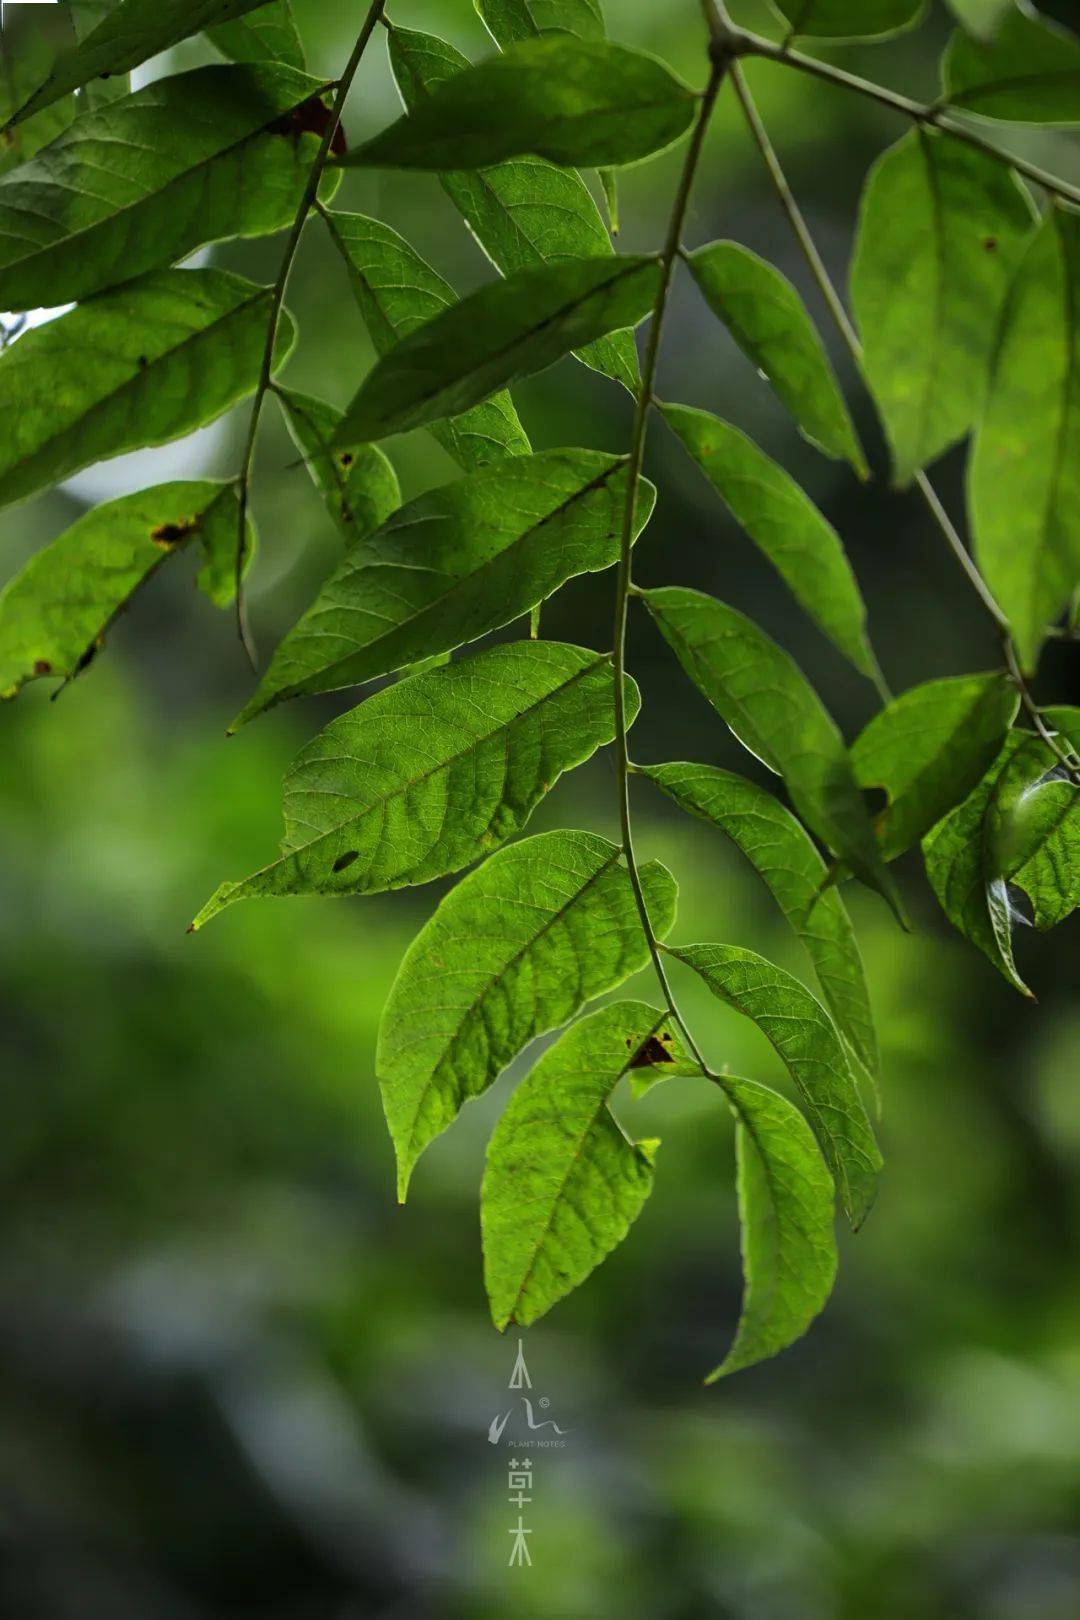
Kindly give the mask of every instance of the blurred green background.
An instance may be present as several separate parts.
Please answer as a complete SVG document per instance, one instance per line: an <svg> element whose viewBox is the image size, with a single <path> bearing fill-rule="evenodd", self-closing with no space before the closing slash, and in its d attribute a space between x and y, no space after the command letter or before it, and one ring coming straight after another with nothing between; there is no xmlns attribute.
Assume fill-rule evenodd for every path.
<svg viewBox="0 0 1080 1620"><path fill-rule="evenodd" d="M636 1134L663 1136L656 1191L628 1241L578 1293L524 1336L534 1392L569 1433L564 1449L536 1452L530 1569L511 1569L505 1450L486 1443L517 1349L489 1326L482 1287L476 1200L485 1140L513 1073L426 1154L400 1210L372 1064L379 1009L406 943L437 902L438 886L382 899L248 904L191 939L184 926L217 883L265 863L279 835L280 776L293 754L349 697L288 704L226 743L223 728L251 687L230 623L197 595L183 560L161 573L111 635L106 653L54 706L33 689L2 713L3 994L8 1076L0 1164L7 1215L0 1274L0 1612L24 1620L315 1620L498 1615L665 1620L1071 1620L1080 1613L1080 1013L1075 924L1019 947L1041 1004L1025 1004L945 924L912 859L903 875L917 930L902 936L874 896L852 894L883 1038L887 1169L873 1218L844 1248L838 1293L809 1338L773 1363L707 1390L700 1384L732 1334L740 1291L730 1123L708 1087L672 1082L623 1112ZM842 531L868 598L875 643L892 687L995 663L994 637L915 498L890 494L877 424L838 354L878 476L866 490L807 446L684 280L671 313L661 393L731 416L798 475ZM852 736L875 698L804 619L660 427L649 449L661 505L637 555L642 582L691 582L747 608L794 653ZM862 176L901 126L877 107L763 64L752 81L832 269L843 278ZM734 852L638 786L639 845L670 863L683 885L678 938L739 941L806 973L779 915ZM270 403L261 444L256 502L262 541L250 603L260 646L268 650L334 562L339 545ZM726 95L692 209L691 242L733 235L777 261L821 311ZM289 295L303 335L289 381L343 404L371 355L336 258L313 223ZM236 470L244 413L185 444L107 464L6 518L10 568L99 498L196 471ZM647 702L632 743L638 759L699 758L758 775L644 621L633 622L631 656ZM337 203L386 217L464 291L491 273L433 179L350 175ZM630 403L614 385L569 361L517 391L535 444L626 445ZM613 34L661 53L694 83L702 81L702 31L695 1L607 0ZM931 97L949 18L939 7L922 30L890 45L844 52L845 65ZM781 1078L763 1039L680 984L713 1059L766 1081ZM534 822L615 830L611 764L605 756L561 784ZM630 251L659 241L677 155L625 175L622 241ZM608 646L611 579L578 581L544 614L547 634ZM335 71L364 7L298 0L313 65ZM473 54L487 48L469 0L393 0L396 21L443 32ZM346 121L353 141L386 123L397 105L378 37ZM432 440L417 434L391 447L408 495L455 475ZM1016 149L1080 179L1076 139L1011 131ZM269 281L281 242L225 246L215 260ZM1047 656L1041 695L1076 700L1075 669L1061 646ZM939 469L942 494L962 513L962 457ZM764 5L746 0L736 20L774 32Z"/></svg>

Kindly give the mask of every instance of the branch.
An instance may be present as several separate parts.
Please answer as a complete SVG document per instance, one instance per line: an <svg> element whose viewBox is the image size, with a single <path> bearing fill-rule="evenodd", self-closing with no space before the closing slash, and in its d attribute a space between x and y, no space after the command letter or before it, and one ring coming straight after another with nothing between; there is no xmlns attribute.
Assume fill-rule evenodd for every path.
<svg viewBox="0 0 1080 1620"><path fill-rule="evenodd" d="M243 574L246 552L246 531L252 473L262 408L272 381L273 361L288 282L305 224L318 196L318 191L348 95L368 42L383 12L385 0L372 0L351 55L339 80L329 118L307 180L285 247L279 273L273 288L266 340L238 482L239 509L235 569L235 596L238 633L253 669L256 665L255 652L247 623L243 594Z"/></svg>

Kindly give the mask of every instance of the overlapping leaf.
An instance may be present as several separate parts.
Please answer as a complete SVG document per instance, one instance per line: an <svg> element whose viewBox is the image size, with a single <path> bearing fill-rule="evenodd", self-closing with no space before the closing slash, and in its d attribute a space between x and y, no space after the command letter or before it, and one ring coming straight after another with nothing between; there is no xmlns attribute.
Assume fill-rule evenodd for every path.
<svg viewBox="0 0 1080 1620"><path fill-rule="evenodd" d="M399 341L458 301L451 287L396 231L381 222L359 214L334 212L325 215L334 241L342 255L369 335L378 355L385 355ZM504 391L452 419L430 422L427 428L452 458L468 472L511 455L527 454L531 447L509 395Z"/></svg>
<svg viewBox="0 0 1080 1620"><path fill-rule="evenodd" d="M999 672L934 680L912 688L876 714L851 747L851 761L859 788L883 788L889 802L875 822L884 855L891 860L913 845L950 810L973 790L1000 750L1020 703L1014 686L1005 674Z"/></svg>
<svg viewBox="0 0 1080 1620"><path fill-rule="evenodd" d="M826 1002L838 1026L869 1073L875 1077L878 1071L877 1041L860 952L846 908L836 888L827 886L827 869L819 852L797 819L765 790L730 772L704 764L675 763L640 768L643 773L685 810L717 827L736 844L768 886L812 960Z"/></svg>
<svg viewBox="0 0 1080 1620"><path fill-rule="evenodd" d="M1080 42L1075 35L1036 15L1024 4L1008 11L992 35L984 40L957 30L942 60L945 98L951 105L987 118L1037 124L1080 124Z"/></svg>
<svg viewBox="0 0 1080 1620"><path fill-rule="evenodd" d="M218 50L230 60L244 62L266 61L282 64L302 70L306 65L304 51L289 0L264 1L257 9L243 17L207 28L207 34Z"/></svg>
<svg viewBox="0 0 1080 1620"><path fill-rule="evenodd" d="M384 689L330 724L296 759L284 782L285 833L282 857L247 879L223 885L195 920L197 928L240 899L301 894L369 894L423 882L459 870L487 853L525 826L534 808L564 772L581 763L615 735L611 658L555 642L522 641L492 648ZM627 679L627 707L631 720L640 706L635 685Z"/></svg>
<svg viewBox="0 0 1080 1620"><path fill-rule="evenodd" d="M695 112L696 95L655 58L602 41L552 35L525 41L454 76L388 128L341 160L350 165L381 168L408 168L432 171L479 169L525 154L532 154L572 166L621 165L645 158L668 146L687 130Z"/></svg>
<svg viewBox="0 0 1080 1620"><path fill-rule="evenodd" d="M320 81L285 66L210 66L152 83L139 92L82 117L32 161L0 179L0 308L19 310L75 301L179 259L210 240L266 234L291 223L317 146L318 136L292 131L289 114L317 100Z"/></svg>
<svg viewBox="0 0 1080 1620"><path fill-rule="evenodd" d="M564 32L580 38L601 40L606 37L606 25L600 0L475 0L476 9L497 44L503 48L546 32Z"/></svg>
<svg viewBox="0 0 1080 1620"><path fill-rule="evenodd" d="M707 303L754 365L761 371L792 414L804 435L827 455L849 462L861 478L867 475L866 462L842 394L819 335L798 293L782 274L756 254L734 242L720 241L693 251L686 261Z"/></svg>
<svg viewBox="0 0 1080 1620"><path fill-rule="evenodd" d="M382 525L401 505L400 487L393 466L376 445L358 444L330 453L328 448L339 427L343 413L322 400L290 390L276 390L292 437L305 457L308 469L336 525L348 543Z"/></svg>
<svg viewBox="0 0 1080 1620"><path fill-rule="evenodd" d="M80 97L84 108L96 109L131 94L131 76L128 72L97 77L81 88ZM67 0L67 6L71 16L76 40L82 42L114 9L120 0ZM35 89L47 75L47 70L37 76L27 91Z"/></svg>
<svg viewBox="0 0 1080 1620"><path fill-rule="evenodd" d="M547 1050L514 1093L489 1142L481 1196L481 1219L485 1280L494 1323L501 1331L510 1323L530 1324L577 1287L626 1236L652 1188L656 1141L634 1142L625 1135L609 1106L619 1081L642 1065L662 1071L677 1069L686 1057L669 1016L643 1003L623 1001L606 1007L578 1021Z"/></svg>
<svg viewBox="0 0 1080 1620"><path fill-rule="evenodd" d="M118 290L102 294L66 314L23 335L0 356L0 506L20 500L98 460L180 437L206 424L255 389L260 369L270 305L270 290L219 270L167 270L154 272ZM284 361L293 340L293 325L286 312L279 333L276 362Z"/></svg>
<svg viewBox="0 0 1080 1620"><path fill-rule="evenodd" d="M618 328L636 325L653 306L660 275L659 262L651 257L573 260L526 269L487 285L418 328L378 361L347 409L340 433L343 441L386 437L473 408L507 383L543 369L582 344Z"/></svg>
<svg viewBox="0 0 1080 1620"><path fill-rule="evenodd" d="M1024 258L1004 310L986 410L975 444L969 472L969 499L977 563L1009 619L1023 664L1033 669L1049 623L1059 616L1080 579L1080 286L1080 215L1054 208L1035 237Z"/></svg>
<svg viewBox="0 0 1080 1620"><path fill-rule="evenodd" d="M569 1020L585 1003L617 985L648 960L648 949L624 860L616 846L590 833L557 831L531 838L498 851L448 895L406 954L382 1016L376 1061L387 1119L397 1154L399 1198L404 1199L413 1166L423 1149L453 1121L466 1101L483 1093L508 1063L536 1036ZM653 932L661 938L673 923L677 885L664 866L650 861L640 871Z"/></svg>
<svg viewBox="0 0 1080 1620"><path fill-rule="evenodd" d="M714 706L739 740L769 768L782 776L796 810L809 827L865 881L885 895L896 910L900 905L884 864L839 731L793 659L750 620L726 604L696 591L674 587L644 592L645 603L691 679Z"/></svg>
<svg viewBox="0 0 1080 1620"><path fill-rule="evenodd" d="M0 697L12 698L26 682L39 678L73 678L94 655L113 619L150 575L173 554L198 544L204 559L198 582L216 604L223 607L232 599L239 504L234 485L207 481L164 484L109 502L90 511L52 543L36 554L0 593ZM253 553L255 539L249 524L247 556Z"/></svg>
<svg viewBox="0 0 1080 1620"><path fill-rule="evenodd" d="M796 598L838 648L861 671L873 679L877 664L867 638L865 605L839 536L805 493L785 471L736 428L705 411L674 405L663 405L663 415L734 516L782 576Z"/></svg>
<svg viewBox="0 0 1080 1620"><path fill-rule="evenodd" d="M982 406L1000 309L1034 223L1030 200L1011 172L995 160L954 140L919 128L885 153L872 168L863 197L851 282L852 301L863 342L866 373L891 443L895 481L901 486L969 431Z"/></svg>
<svg viewBox="0 0 1080 1620"><path fill-rule="evenodd" d="M48 72L53 59L43 36L33 30L17 51L13 48L10 29L0 28L0 127L4 126L16 110ZM56 138L74 119L76 111L74 97L68 96L22 124L6 130L0 142L0 176L27 161L40 149Z"/></svg>
<svg viewBox="0 0 1080 1620"><path fill-rule="evenodd" d="M627 476L625 459L585 450L563 450L510 459L420 497L396 513L380 530L354 545L311 607L278 648L260 687L237 721L238 726L271 705L302 692L327 691L359 683L474 639L526 613L573 575L605 569L616 560ZM647 521L655 494L648 485L639 497L638 529Z"/></svg>
<svg viewBox="0 0 1080 1620"><path fill-rule="evenodd" d="M715 995L757 1024L783 1060L801 1096L826 1161L835 1178L842 1205L852 1225L858 1228L871 1207L882 1162L843 1044L827 1013L805 987L790 975L754 953L735 946L707 944L678 948L669 953L696 971Z"/></svg>
<svg viewBox="0 0 1080 1620"><path fill-rule="evenodd" d="M792 34L812 37L846 39L873 38L896 33L912 26L922 18L926 7L926 0L772 0L774 7L790 26Z"/></svg>
<svg viewBox="0 0 1080 1620"><path fill-rule="evenodd" d="M574 169L554 165L535 155L524 155L482 170L440 172L440 183L493 263L505 276L533 264L577 257L610 256L613 247L588 188ZM394 27L390 36L390 61L406 107L411 111L443 84L471 66L456 48L432 35ZM639 378L637 352L630 332L613 332L578 351L578 359L634 390Z"/></svg>

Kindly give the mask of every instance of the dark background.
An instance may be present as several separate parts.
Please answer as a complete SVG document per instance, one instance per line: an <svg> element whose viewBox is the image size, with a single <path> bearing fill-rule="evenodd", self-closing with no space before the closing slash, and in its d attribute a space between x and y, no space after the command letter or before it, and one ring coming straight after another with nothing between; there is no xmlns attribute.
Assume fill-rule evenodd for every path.
<svg viewBox="0 0 1080 1620"><path fill-rule="evenodd" d="M295 751L348 697L288 704L226 744L223 728L251 688L229 619L202 601L182 560L159 574L91 670L53 706L34 689L0 715L0 944L8 1074L0 1166L7 1219L0 1265L0 1612L22 1620L350 1620L362 1616L640 1616L655 1620L1070 1620L1080 1612L1080 1101L1076 924L1019 945L1040 1005L1026 1004L946 925L912 857L902 873L916 932L903 936L873 895L852 894L884 1043L886 1172L876 1210L859 1238L842 1237L842 1277L829 1311L804 1342L768 1366L703 1389L734 1328L740 1287L729 1121L708 1088L672 1083L633 1107L634 1134L663 1136L655 1194L622 1250L525 1338L535 1395L570 1433L564 1449L536 1454L531 1570L508 1570L507 1451L486 1444L517 1349L489 1327L482 1287L476 1202L485 1138L512 1080L505 1079L426 1154L400 1210L372 1064L378 1013L404 946L437 901L436 888L381 899L248 904L191 939L184 926L217 883L265 863L279 836L280 776ZM877 652L893 687L995 663L993 630L914 496L891 494L873 410L837 355L877 477L867 489L807 446L683 278L672 309L660 392L729 415L793 470L841 529L868 598ZM794 653L852 737L876 701L799 612L658 423L648 456L661 504L637 555L641 581L694 583L747 609ZM821 245L842 281L863 174L902 125L872 104L762 64L751 78ZM806 973L778 912L733 850L637 788L640 850L668 861L683 885L677 938L739 941ZM256 504L263 546L250 601L260 646L268 651L333 563L339 544L270 405L261 443ZM692 245L730 234L778 262L822 313L726 94L716 119L687 234ZM313 222L289 297L303 334L288 380L342 404L371 357L337 259ZM236 471L244 412L186 444L108 464L4 518L10 567L97 499L194 471ZM634 618L630 656L646 701L632 744L639 760L690 757L757 773L643 620ZM403 231L463 291L491 273L433 178L350 176L336 204L379 214ZM631 404L614 385L568 361L517 391L535 445L626 446ZM693 84L702 82L702 29L694 0L607 0L613 34L664 54ZM889 45L843 52L844 65L931 98L949 19L939 6L923 29ZM679 987L714 1060L767 1081L781 1078L763 1038L685 985ZM611 761L605 756L561 784L533 823L615 830ZM623 246L656 246L679 158L674 153L625 175ZM545 631L597 647L610 645L611 577L576 583L545 614ZM308 0L297 7L314 67L337 69L364 8ZM444 32L475 55L487 47L468 0L395 0L395 20ZM381 37L374 41L346 121L355 142L396 111ZM455 475L433 441L417 434L390 447L408 495ZM1080 179L1075 137L1007 130L1016 150ZM269 281L281 242L222 247L215 260ZM1045 659L1040 695L1076 699L1073 656L1058 646ZM953 513L964 511L960 454L935 474ZM777 32L764 7L747 0L737 20ZM202 59L197 45L174 53L172 68Z"/></svg>

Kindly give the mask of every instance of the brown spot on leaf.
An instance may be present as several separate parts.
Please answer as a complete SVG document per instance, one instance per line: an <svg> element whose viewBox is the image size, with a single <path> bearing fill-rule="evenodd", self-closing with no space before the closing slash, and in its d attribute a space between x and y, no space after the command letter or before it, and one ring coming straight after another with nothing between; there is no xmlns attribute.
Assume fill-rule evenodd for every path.
<svg viewBox="0 0 1080 1620"><path fill-rule="evenodd" d="M672 1036L667 1032L662 1032L660 1036L652 1035L641 1045L630 1061L629 1068L642 1068L673 1061L670 1053L666 1048L672 1043Z"/></svg>
<svg viewBox="0 0 1080 1620"><path fill-rule="evenodd" d="M52 673L53 667L50 661L40 658L34 661L33 669L35 676L46 676Z"/></svg>
<svg viewBox="0 0 1080 1620"><path fill-rule="evenodd" d="M151 533L152 542L161 549L169 550L189 537L197 526L197 520L193 518L186 518L177 523L165 523L158 526Z"/></svg>
<svg viewBox="0 0 1080 1620"><path fill-rule="evenodd" d="M143 355L140 355L137 360L138 369L146 369L149 363L147 356Z"/></svg>
<svg viewBox="0 0 1080 1620"><path fill-rule="evenodd" d="M986 237L983 242L983 246L985 251L992 253L996 251L998 246L998 239L992 235Z"/></svg>
<svg viewBox="0 0 1080 1620"><path fill-rule="evenodd" d="M320 97L314 96L303 103L271 121L266 127L268 133L290 136L298 140L302 134L307 133L324 136L331 121L331 111ZM347 150L347 141L342 126L339 122L334 134L330 149L335 156L342 156Z"/></svg>
<svg viewBox="0 0 1080 1620"><path fill-rule="evenodd" d="M342 854L334 861L332 869L335 874L346 869L359 859L359 852L355 851L350 851Z"/></svg>
<svg viewBox="0 0 1080 1620"><path fill-rule="evenodd" d="M354 458L352 453L346 451L341 454L340 459L340 463L342 467L347 468L353 464Z"/></svg>

